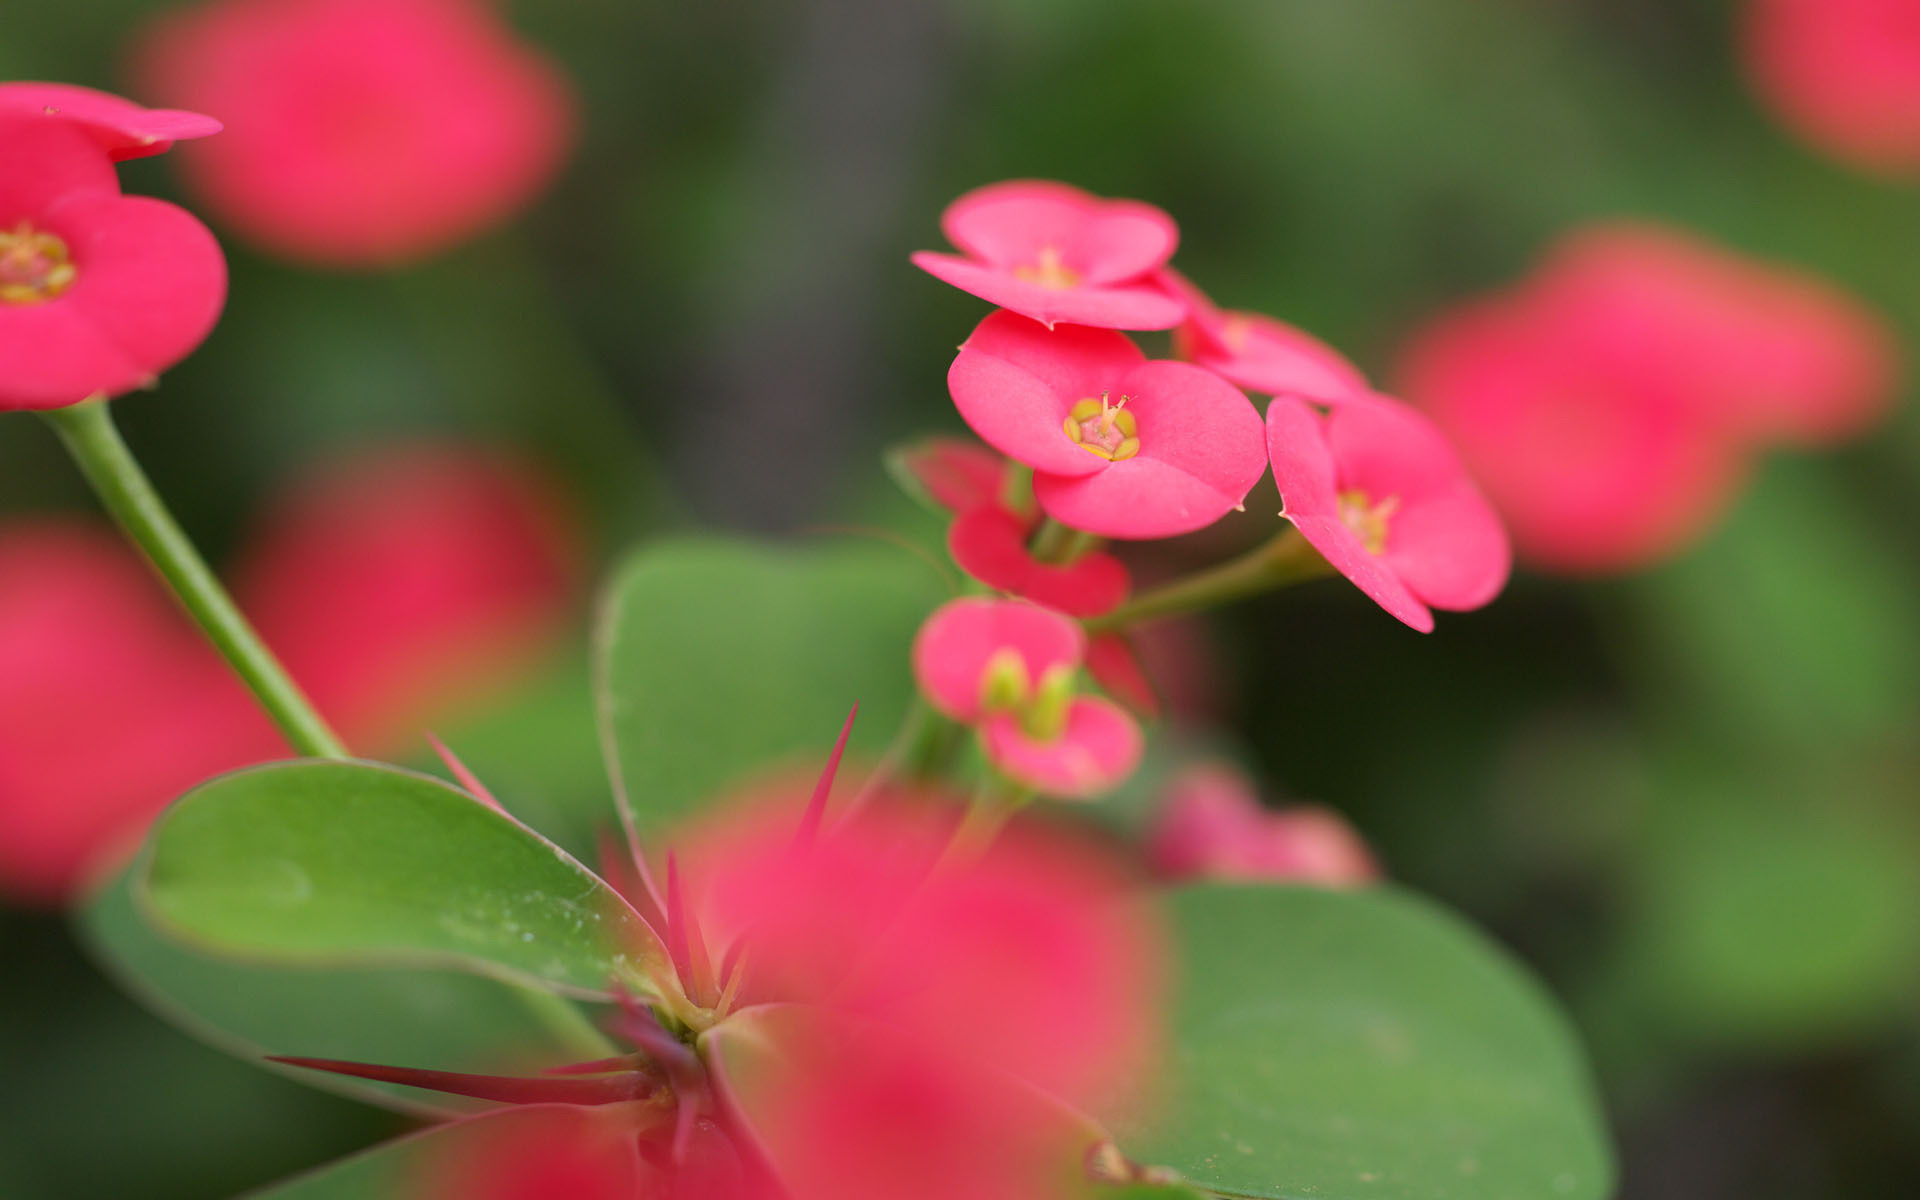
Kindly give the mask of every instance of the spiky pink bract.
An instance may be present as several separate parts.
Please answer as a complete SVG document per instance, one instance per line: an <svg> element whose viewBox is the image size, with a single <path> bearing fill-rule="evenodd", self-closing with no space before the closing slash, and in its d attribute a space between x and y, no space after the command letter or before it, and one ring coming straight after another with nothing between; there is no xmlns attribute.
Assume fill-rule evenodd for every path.
<svg viewBox="0 0 1920 1200"><path fill-rule="evenodd" d="M36 82L0 83L0 112L51 117L80 125L115 162L163 153L177 141L202 138L222 131L221 122L198 113L164 109L150 109L109 93L69 84Z"/></svg>
<svg viewBox="0 0 1920 1200"><path fill-rule="evenodd" d="M1156 285L1150 275L1170 258L1179 238L1176 225L1161 209L1135 201L1102 199L1064 184L1039 181L1011 181L983 187L956 200L943 214L942 230L965 257L924 251L912 255L913 263L942 281L1048 326L1067 323L1113 329L1167 329L1177 324L1186 312L1185 302Z"/></svg>
<svg viewBox="0 0 1920 1200"><path fill-rule="evenodd" d="M1238 771L1221 764L1202 764L1183 771L1170 782L1147 835L1147 857L1157 876L1170 880L1213 878L1305 882L1333 886L1355 886L1379 878L1379 868L1363 840L1341 816L1329 809L1310 807L1270 810L1262 806L1251 781Z"/></svg>
<svg viewBox="0 0 1920 1200"><path fill-rule="evenodd" d="M1303 330L1261 313L1222 310L1181 274L1167 267L1159 275L1163 287L1186 298L1191 308L1187 320L1173 332L1176 356L1207 368L1245 390L1270 396L1289 395L1328 405L1371 392L1363 374L1334 349Z"/></svg>
<svg viewBox="0 0 1920 1200"><path fill-rule="evenodd" d="M989 316L971 335L949 371L949 389L963 419L990 445L1035 470L1034 496L1046 514L1077 529L1107 537L1134 539L1167 537L1203 528L1238 506L1264 471L1259 414L1241 392L1215 374L1190 364L1148 360L1123 334L1073 325L1053 330L1004 310ZM1117 448L1102 451L1088 447L1104 431ZM1114 414L1075 418L1077 409ZM1079 441L1068 430L1069 422L1084 430Z"/></svg>
<svg viewBox="0 0 1920 1200"><path fill-rule="evenodd" d="M146 386L200 344L212 329L225 303L226 262L211 233L186 211L152 198L122 196L111 160L87 125L55 116L0 109L0 271L0 411L65 407L98 395L116 395Z"/></svg>
<svg viewBox="0 0 1920 1200"><path fill-rule="evenodd" d="M1077 617L1092 617L1111 610L1124 601L1131 585L1127 567L1112 555L1098 551L1085 552L1067 563L1044 563L1037 560L1027 545L1037 522L1020 516L996 504L982 504L958 515L948 528L947 546L955 562L972 577L995 588Z"/></svg>
<svg viewBox="0 0 1920 1200"><path fill-rule="evenodd" d="M1761 99L1791 128L1810 143L1838 159L1868 171L1907 179L1920 175L1920 7L1908 0L1748 0L1743 20L1742 41L1747 72Z"/></svg>
<svg viewBox="0 0 1920 1200"><path fill-rule="evenodd" d="M1487 604L1505 586L1512 559L1506 533L1442 434L1421 414L1385 397L1345 402L1323 417L1301 400L1283 397L1271 401L1267 420L1269 451L1287 517L1332 565L1395 616L1422 633L1433 629L1432 609L1469 610Z"/></svg>
<svg viewBox="0 0 1920 1200"><path fill-rule="evenodd" d="M1892 337L1875 315L1831 286L1803 273L1748 260L1678 231L1640 225L1603 225L1581 231L1557 244L1534 274L1507 291L1458 306L1420 329L1402 352L1399 376L1404 392L1444 428L1509 524L1522 557L1535 565L1574 574L1618 571L1644 566L1678 552L1707 530L1738 492L1754 447L1773 441L1820 446L1857 432L1882 416L1896 391L1900 368Z"/></svg>
<svg viewBox="0 0 1920 1200"><path fill-rule="evenodd" d="M375 268L420 259L507 220L535 197L556 173L573 138L575 118L571 89L554 63L515 36L492 5L466 0L215 0L160 17L138 48L136 72L153 94L222 116L226 135L180 157L189 180L219 218L274 253L325 265Z"/></svg>

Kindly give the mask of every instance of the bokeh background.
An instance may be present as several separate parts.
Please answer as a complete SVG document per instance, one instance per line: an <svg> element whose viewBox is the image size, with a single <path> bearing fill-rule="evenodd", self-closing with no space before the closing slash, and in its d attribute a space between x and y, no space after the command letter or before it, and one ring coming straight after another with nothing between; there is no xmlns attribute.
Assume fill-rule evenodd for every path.
<svg viewBox="0 0 1920 1200"><path fill-rule="evenodd" d="M336 273L283 264L230 237L232 301L215 336L152 394L116 406L125 431L185 522L218 561L240 553L257 509L304 463L357 447L438 436L520 447L565 483L593 575L638 536L687 526L771 532L857 524L938 536L880 470L881 448L927 430L957 430L943 374L981 305L908 267L910 250L939 247L938 212L960 191L1000 178L1042 176L1163 205L1182 223L1181 266L1224 302L1296 321L1387 378L1402 338L1449 301L1511 282L1559 232L1593 218L1653 217L1824 275L1884 314L1911 353L1920 340L1920 189L1837 166L1792 138L1757 103L1737 61L1738 4L1716 0L719 0L521 0L509 19L562 64L581 94L583 137L558 181L520 221L404 269ZM1771 454L1726 520L1673 562L1596 581L1522 574L1495 606L1416 637L1342 584L1321 584L1226 611L1188 646L1188 685L1218 727L1163 729L1161 741L1224 744L1281 796L1319 800L1347 813L1395 877L1459 907L1524 956L1571 1009L1590 1046L1624 1154L1625 1197L1909 1197L1920 1192L1920 417L1904 403L1871 435L1829 454ZM10 1197L224 1197L397 1131L400 1119L271 1076L176 1032L101 978L58 915L0 910L0 1192ZM585 692L585 594L546 661L442 728L535 823L581 831L604 799ZM0 0L0 79L56 79L128 91L129 37L161 4L131 0ZM0 521L93 506L40 422L0 419ZM162 157L123 167L128 189L191 201Z"/></svg>

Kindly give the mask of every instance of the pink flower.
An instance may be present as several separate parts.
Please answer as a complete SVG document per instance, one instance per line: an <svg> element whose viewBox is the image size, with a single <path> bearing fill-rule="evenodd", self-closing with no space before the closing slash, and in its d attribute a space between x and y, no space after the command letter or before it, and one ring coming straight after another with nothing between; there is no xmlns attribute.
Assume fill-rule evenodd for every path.
<svg viewBox="0 0 1920 1200"><path fill-rule="evenodd" d="M1287 517L1328 561L1397 618L1423 633L1434 628L1430 608L1467 611L1487 604L1504 586L1510 570L1510 550L1505 531L1440 432L1418 412L1383 397L1345 402L1323 417L1298 398L1280 397L1270 403L1267 418L1268 445Z"/></svg>
<svg viewBox="0 0 1920 1200"><path fill-rule="evenodd" d="M96 125L0 104L0 270L0 411L60 408L100 395L115 395L146 386L197 346L212 329L225 302L226 266L217 242L197 220L176 206L145 197L124 197Z"/></svg>
<svg viewBox="0 0 1920 1200"><path fill-rule="evenodd" d="M1160 276L1163 287L1186 298L1190 307L1187 321L1174 331L1175 355L1215 372L1243 389L1268 396L1291 395L1326 405L1371 393L1363 375L1339 353L1305 331L1259 313L1219 310L1205 294L1172 268L1164 268Z"/></svg>
<svg viewBox="0 0 1920 1200"><path fill-rule="evenodd" d="M1131 579L1124 565L1110 554L1091 550L1065 563L1040 563L1027 546L1038 522L995 504L977 506L960 514L949 527L947 545L954 560L968 575L995 588L1077 617L1095 616L1118 607L1128 594Z"/></svg>
<svg viewBox="0 0 1920 1200"><path fill-rule="evenodd" d="M977 729L988 761L1012 779L1045 794L1066 798L1088 798L1114 787L1136 768L1143 748L1139 726L1120 709L1104 700L1076 694L1075 677L1086 652L1086 638L1078 623L1058 613L1023 601L963 598L944 605L927 620L916 639L913 656L916 679L935 709Z"/></svg>
<svg viewBox="0 0 1920 1200"><path fill-rule="evenodd" d="M888 465L910 489L917 489L938 506L958 515L983 505L1004 503L1009 472L1006 458L968 439L953 437L932 437L897 450L888 456Z"/></svg>
<svg viewBox="0 0 1920 1200"><path fill-rule="evenodd" d="M163 153L177 141L206 137L221 131L220 122L197 113L146 108L117 96L79 86L55 83L14 82L0 84L0 113L55 116L83 127L114 162Z"/></svg>
<svg viewBox="0 0 1920 1200"><path fill-rule="evenodd" d="M1521 555L1536 565L1565 572L1605 572L1642 566L1675 553L1703 534L1738 493L1754 445L1777 440L1817 446L1850 435L1880 417L1897 389L1899 367L1891 336L1875 316L1828 285L1798 272L1755 263L1674 231L1636 225L1603 225L1575 234L1553 248L1535 274L1506 293L1461 305L1416 333L1402 353L1399 373L1404 393L1443 426L1510 526Z"/></svg>
<svg viewBox="0 0 1920 1200"><path fill-rule="evenodd" d="M321 464L269 505L234 576L236 594L264 637L350 744L383 750L415 736L426 713L444 718L493 694L544 658L568 624L581 573L575 520L551 482L531 464L514 456L452 444L420 444L388 447Z"/></svg>
<svg viewBox="0 0 1920 1200"><path fill-rule="evenodd" d="M1157 875L1170 880L1205 878L1292 881L1338 887L1368 883L1380 877L1380 869L1363 841L1345 820L1328 808L1303 807L1276 811L1263 808L1250 781L1241 773L1224 765L1208 764L1183 770L1169 785L1147 836L1147 855Z"/></svg>
<svg viewBox="0 0 1920 1200"><path fill-rule="evenodd" d="M456 714L513 680L564 630L572 608L576 542L544 483L519 462L446 446L410 448L324 466L293 496L273 505L236 575L236 595L328 717L358 746L393 750L416 743L423 720ZM131 850L153 815L188 787L222 771L286 754L286 748L236 681L120 538L87 522L30 521L0 526L0 731L0 893L35 904L61 904Z"/></svg>
<svg viewBox="0 0 1920 1200"><path fill-rule="evenodd" d="M1112 329L1166 329L1178 324L1186 312L1185 302L1160 287L1151 275L1171 257L1179 236L1174 221L1159 209L1139 202L1104 200L1063 184L1037 181L1011 181L980 188L956 200L942 216L943 232L966 257L923 251L912 255L913 263L945 282L1051 328L1061 322Z"/></svg>
<svg viewBox="0 0 1920 1200"><path fill-rule="evenodd" d="M1148 360L1124 334L1073 325L1052 330L1004 310L988 317L971 335L948 373L949 389L963 419L990 445L1035 470L1034 497L1048 515L1074 528L1106 537L1143 539L1173 536L1203 528L1237 507L1264 472L1259 415L1244 395L1220 377L1191 364Z"/></svg>
<svg viewBox="0 0 1920 1200"><path fill-rule="evenodd" d="M1744 20L1743 40L1747 72L1760 96L1796 133L1835 157L1873 172L1910 177L1920 172L1920 7L1908 0L1749 0Z"/></svg>
<svg viewBox="0 0 1920 1200"><path fill-rule="evenodd" d="M302 261L350 267L393 265L425 257L504 222L528 204L558 171L573 136L574 108L567 82L549 60L516 38L491 5L474 0L214 0L160 19L138 51L138 72L154 93L219 115L228 128L225 137L182 157L189 180L224 220L271 251Z"/></svg>

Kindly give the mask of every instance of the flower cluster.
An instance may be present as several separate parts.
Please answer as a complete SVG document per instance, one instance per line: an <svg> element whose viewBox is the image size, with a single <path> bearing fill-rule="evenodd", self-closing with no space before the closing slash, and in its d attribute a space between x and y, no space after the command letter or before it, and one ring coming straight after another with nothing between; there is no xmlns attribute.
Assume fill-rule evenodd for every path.
<svg viewBox="0 0 1920 1200"><path fill-rule="evenodd" d="M216 133L220 123L191 113L145 109L116 97L66 85L0 83L0 226L0 391L0 411L62 408L98 395L116 395L147 386L207 337L223 308L226 290L226 262L211 234L191 214L159 200L121 195L115 162L167 150L175 141Z"/></svg>
<svg viewBox="0 0 1920 1200"><path fill-rule="evenodd" d="M938 503L955 514L947 541L955 562L981 584L1073 617L1124 626L1130 575L1099 539L1148 540L1194 533L1239 510L1270 467L1288 518L1318 555L1408 625L1430 631L1433 608L1475 609L1503 587L1511 564L1504 531L1441 434L1416 411L1373 391L1359 370L1313 336L1261 314L1221 310L1169 264L1179 236L1170 216L1139 202L1105 200L1054 182L1013 181L976 190L948 208L942 226L962 255L920 253L912 261L936 277L1001 306L967 337L948 373L949 392L962 418L997 455L944 441L915 447L896 461ZM979 728L989 761L1028 787L1058 795L1082 796L1112 785L1129 769L1137 736L1122 713L1071 696L1071 675L1086 659L1115 695L1144 694L1127 642L1107 634L1089 651L1072 625L1030 606L965 600L937 614L920 637L915 663L923 689L940 712ZM1173 329L1177 360L1151 360L1123 330ZM1248 392L1269 397L1264 420ZM1299 565L1301 551L1270 557Z"/></svg>
<svg viewBox="0 0 1920 1200"><path fill-rule="evenodd" d="M1702 534L1737 493L1755 449L1774 443L1815 447L1853 436L1880 417L1897 391L1899 368L1892 335L1872 312L1834 287L1804 273L1751 261L1681 232L1649 225L1604 225L1573 233L1551 249L1533 274L1511 289L1442 314L1414 335L1401 356L1401 386L1452 438L1510 526L1521 553L1536 566L1571 572L1605 572L1634 568L1671 555Z"/></svg>
<svg viewBox="0 0 1920 1200"><path fill-rule="evenodd" d="M323 462L267 507L231 573L242 604L315 702L359 746L396 753L414 744L424 717L445 717L475 696L492 695L552 644L567 618L578 577L576 536L550 481L519 459L450 444L419 444ZM67 902L98 872L117 865L162 807L197 781L238 766L284 756L287 750L225 666L189 628L133 553L108 530L73 518L30 518L0 524L0 729L0 895L43 904ZM113 753L97 752L102 729L113 731Z"/></svg>

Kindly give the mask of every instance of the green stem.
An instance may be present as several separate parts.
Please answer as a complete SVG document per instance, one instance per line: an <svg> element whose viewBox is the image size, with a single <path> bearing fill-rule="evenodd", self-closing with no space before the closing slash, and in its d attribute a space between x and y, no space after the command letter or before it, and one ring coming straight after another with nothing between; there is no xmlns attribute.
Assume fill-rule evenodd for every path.
<svg viewBox="0 0 1920 1200"><path fill-rule="evenodd" d="M1065 525L1051 518L1047 518L1036 533L1032 543L1032 556L1041 563L1060 564L1070 563L1093 547L1097 539L1092 535Z"/></svg>
<svg viewBox="0 0 1920 1200"><path fill-rule="evenodd" d="M184 608L244 682L293 747L309 757L345 758L348 752L233 603L227 592L166 508L115 427L106 401L97 399L42 414L57 432L109 513L165 579Z"/></svg>
<svg viewBox="0 0 1920 1200"><path fill-rule="evenodd" d="M1291 524L1273 538L1240 557L1151 591L1112 611L1085 622L1090 634L1113 632L1152 619L1204 610L1294 583L1330 575L1335 570Z"/></svg>

